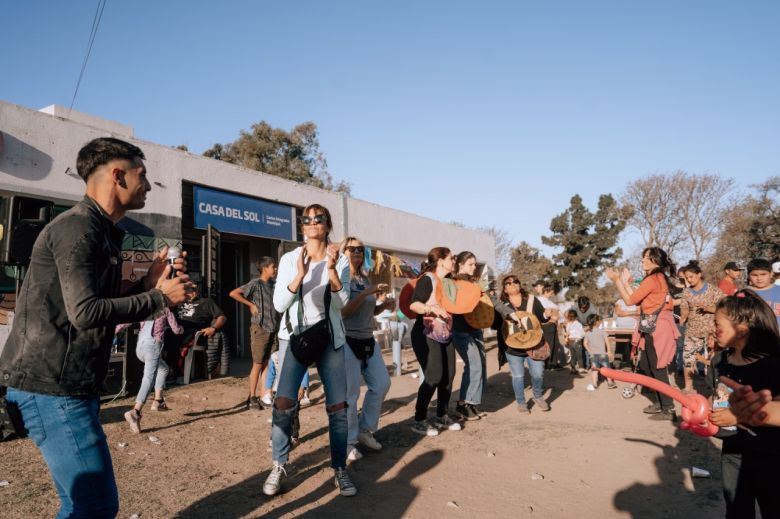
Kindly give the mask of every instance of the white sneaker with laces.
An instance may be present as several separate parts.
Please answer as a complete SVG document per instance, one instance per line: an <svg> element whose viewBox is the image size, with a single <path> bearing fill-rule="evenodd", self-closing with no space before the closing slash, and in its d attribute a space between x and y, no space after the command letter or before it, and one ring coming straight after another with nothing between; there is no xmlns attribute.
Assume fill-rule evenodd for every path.
<svg viewBox="0 0 780 519"><path fill-rule="evenodd" d="M459 431L463 429L460 423L451 419L448 415L443 415L445 416L435 418L434 425L440 429L445 429L451 431Z"/></svg>
<svg viewBox="0 0 780 519"><path fill-rule="evenodd" d="M348 460L352 462L357 461L363 458L363 454L355 447L354 446L349 449L349 451L347 457Z"/></svg>
<svg viewBox="0 0 780 519"><path fill-rule="evenodd" d="M263 494L271 496L275 495L280 491L282 475L287 476L286 471L283 465L274 460L274 464L263 486Z"/></svg>
<svg viewBox="0 0 780 519"><path fill-rule="evenodd" d="M367 431L360 431L358 435L358 441L363 445L373 450L377 451L382 449L382 445L374 438L371 432Z"/></svg>
<svg viewBox="0 0 780 519"><path fill-rule="evenodd" d="M589 384L586 386L586 390L589 391L595 391L596 389L596 388L593 384Z"/></svg>

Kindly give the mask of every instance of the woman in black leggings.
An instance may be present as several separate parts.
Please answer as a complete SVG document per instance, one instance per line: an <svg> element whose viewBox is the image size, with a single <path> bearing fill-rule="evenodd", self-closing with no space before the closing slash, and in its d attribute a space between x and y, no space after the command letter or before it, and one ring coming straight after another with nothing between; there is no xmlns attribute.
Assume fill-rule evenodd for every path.
<svg viewBox="0 0 780 519"><path fill-rule="evenodd" d="M421 435L436 436L441 428L456 431L461 429L460 424L449 417L447 413L455 371L455 352L451 343L452 323L452 316L440 306L436 295L442 279L450 275L454 268L454 259L449 248L437 247L429 251L427 259L422 265L423 275L418 279L409 309L418 314L411 335L413 349L423 371L424 379L419 387L412 430ZM435 392L438 392L436 418L427 421L427 410Z"/></svg>

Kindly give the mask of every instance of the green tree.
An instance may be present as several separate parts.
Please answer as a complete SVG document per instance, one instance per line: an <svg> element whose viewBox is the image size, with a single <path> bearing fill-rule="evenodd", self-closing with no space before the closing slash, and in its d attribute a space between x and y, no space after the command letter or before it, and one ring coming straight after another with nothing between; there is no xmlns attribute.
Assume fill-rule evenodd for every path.
<svg viewBox="0 0 780 519"><path fill-rule="evenodd" d="M775 262L780 256L780 204L777 200L780 196L780 177L774 176L761 184L753 186L756 192L733 204L723 215L722 231L719 236L714 253L707 263L709 272L718 273L727 261L748 261L752 258L762 257Z"/></svg>
<svg viewBox="0 0 780 519"><path fill-rule="evenodd" d="M586 208L580 195L574 195L571 199L569 208L559 215L553 218L550 225L551 235L542 237L543 244L562 250L553 257L552 279L563 287L569 287L572 295L594 295L598 293L598 282L606 267L615 263L622 255L622 250L616 244L620 235L632 213L631 207L620 206L609 193L599 196L598 207L595 213Z"/></svg>
<svg viewBox="0 0 780 519"><path fill-rule="evenodd" d="M540 249L534 247L525 241L521 241L517 245L511 252L511 266L508 272L518 277L524 287L528 290L536 280L543 279L549 279L552 273L553 265L552 261L543 254Z"/></svg>
<svg viewBox="0 0 780 519"><path fill-rule="evenodd" d="M228 144L217 143L203 153L206 156L301 183L325 189L349 194L351 190L349 183L342 181L335 183L332 176L328 170L327 161L319 146L318 128L314 122L308 122L297 125L290 131L273 127L264 121L252 125L250 131L242 130L238 139Z"/></svg>

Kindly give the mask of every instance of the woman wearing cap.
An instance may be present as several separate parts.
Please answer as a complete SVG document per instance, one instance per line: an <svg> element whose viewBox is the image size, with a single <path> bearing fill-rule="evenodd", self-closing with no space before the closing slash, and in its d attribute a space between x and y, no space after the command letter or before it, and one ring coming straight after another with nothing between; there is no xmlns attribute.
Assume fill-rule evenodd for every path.
<svg viewBox="0 0 780 519"><path fill-rule="evenodd" d="M436 295L441 289L441 280L452 273L454 266L454 259L449 249L445 247L435 247L429 251L426 261L422 265L423 274L416 283L410 308L417 316L411 335L413 349L424 374L424 379L418 390L414 420L411 428L413 432L428 436L437 436L439 428L458 432L461 428L460 424L449 417L447 413L455 370L455 353L451 343L452 317L440 304ZM437 395L436 418L430 422L426 421L428 408L435 391Z"/></svg>
<svg viewBox="0 0 780 519"><path fill-rule="evenodd" d="M471 327L464 317L456 314L453 318L453 345L464 363L464 367L461 382L459 398L455 410L466 420L480 420L480 413L477 407L481 402L486 376L486 361L482 330ZM476 257L471 251L462 251L456 258L456 264L457 278L473 282L476 281L475 275L476 269Z"/></svg>
<svg viewBox="0 0 780 519"><path fill-rule="evenodd" d="M686 328L683 351L684 383L685 392L693 392L693 377L696 371L697 363L697 355L705 356L708 338L715 332L714 316L717 303L725 295L716 287L704 282L701 269L696 261L692 261L682 268L685 276L687 287L683 291L681 305L681 315L685 318Z"/></svg>
<svg viewBox="0 0 780 519"><path fill-rule="evenodd" d="M528 356L527 350L508 347L502 329L497 335L499 350L504 351L512 374L512 384L515 395L518 411L524 414L531 413L525 398L524 372L526 363L530 374L534 404L542 411L549 411L550 407L543 397L543 377L545 360L535 360ZM511 274L502 280L502 292L499 303L495 309L504 319L508 319L514 312L526 310L530 296L522 287L518 278ZM531 309L541 325L548 321L544 307L538 298L534 298Z"/></svg>
<svg viewBox="0 0 780 519"><path fill-rule="evenodd" d="M622 274L612 268L606 269L606 275L614 284L627 305L639 305L642 313L639 327L633 334L632 342L641 350L639 366L644 373L668 385L669 380L666 368L674 358L676 341L680 335L673 316L673 300L670 294L671 277L675 276L675 268L664 250L657 247L645 248L642 255L642 266L645 276L639 286L632 293L626 281L631 276L625 268ZM656 391L657 401L644 409L645 413L656 415L657 419L674 420L675 416L673 400L669 397ZM642 331L642 320L649 321L655 319L655 328L651 331Z"/></svg>
<svg viewBox="0 0 780 519"><path fill-rule="evenodd" d="M342 496L354 496L357 492L346 471L347 429L346 374L344 348L345 341L341 310L348 301L349 295L345 286L349 280L348 261L339 254L338 247L328 243L328 236L332 228L332 220L328 209L318 204L313 204L303 209L302 232L306 240L305 245L283 255L280 260L273 298L274 306L282 315L279 333L280 352L284 351L280 366L279 381L272 414L272 449L273 467L263 486L265 495L275 495L280 491L282 475L286 475L286 466L291 446L292 421L298 404L297 397L301 380L310 365L301 361L293 351L293 347L307 342L290 343L293 333L299 340L308 329L323 330L318 324L327 319L329 324L326 331L330 339L315 362L324 388L329 427L331 465L335 472L335 483ZM323 346L316 337L312 350Z"/></svg>
<svg viewBox="0 0 780 519"><path fill-rule="evenodd" d="M348 285L349 301L342 310L342 314L348 348L344 350L347 376L348 459L355 462L364 456L356 447L357 442L372 450L379 450L383 447L372 435L378 428L381 407L390 385L390 378L380 350L375 342L373 334L375 321L374 317L385 309L388 284L370 284L363 267L365 255L365 247L361 241L354 237L348 237L342 242L340 250L342 254L349 258L350 280ZM365 381L367 389L359 417L357 404L361 386L361 375Z"/></svg>

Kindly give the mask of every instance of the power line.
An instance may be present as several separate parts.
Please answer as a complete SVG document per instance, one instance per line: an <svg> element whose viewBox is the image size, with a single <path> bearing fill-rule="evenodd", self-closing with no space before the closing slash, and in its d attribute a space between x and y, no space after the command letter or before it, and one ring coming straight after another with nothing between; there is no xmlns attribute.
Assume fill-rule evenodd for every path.
<svg viewBox="0 0 780 519"><path fill-rule="evenodd" d="M87 65L98 29L107 0L98 0L98 4L94 15L85 57L83 61L79 76L69 108L69 114L72 109Z"/></svg>

